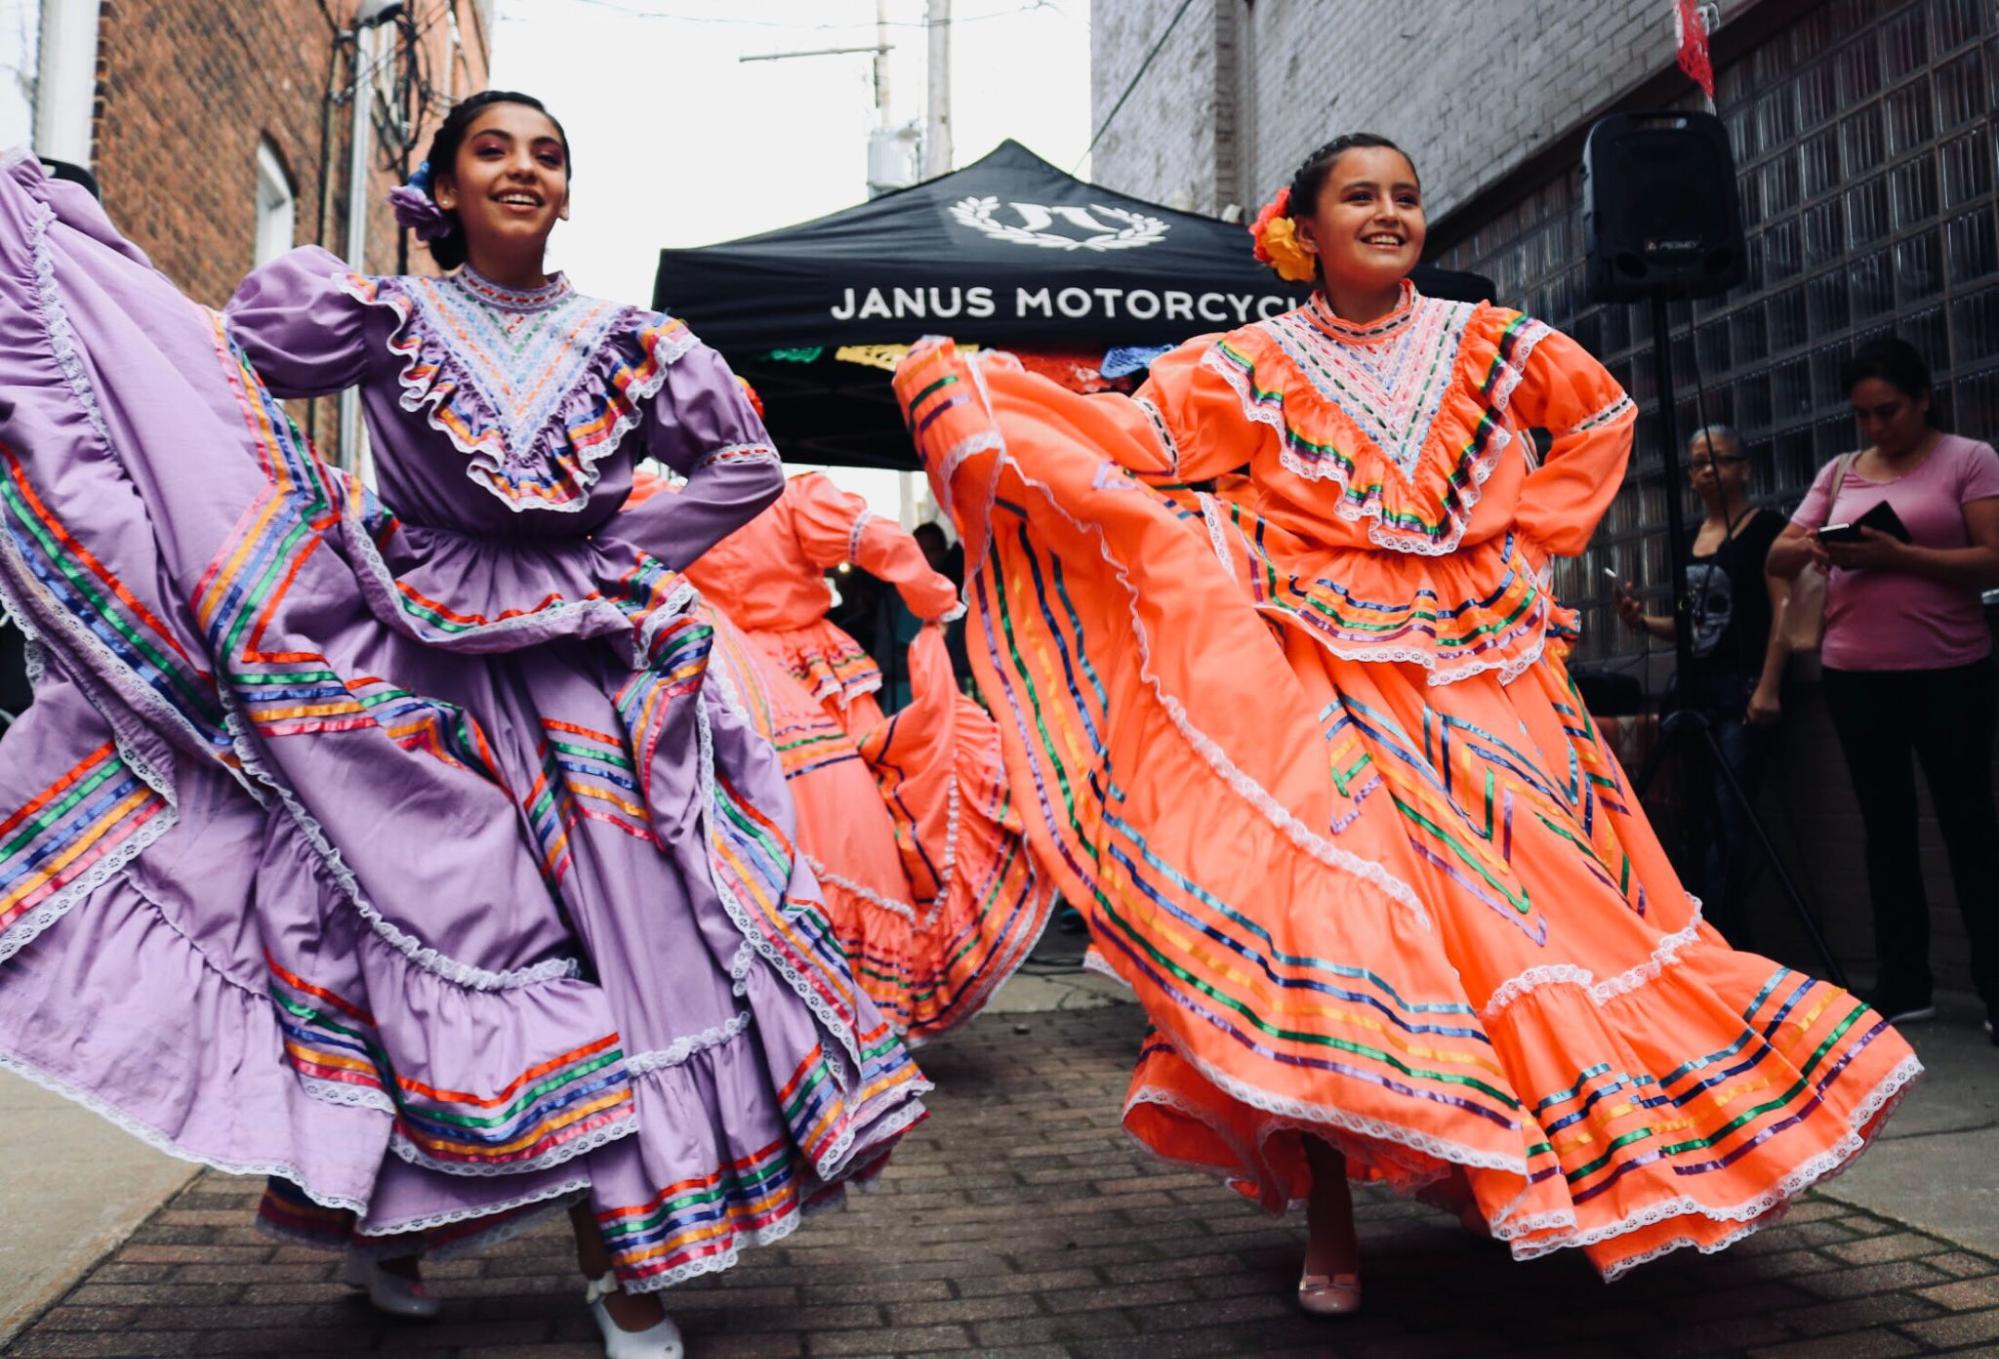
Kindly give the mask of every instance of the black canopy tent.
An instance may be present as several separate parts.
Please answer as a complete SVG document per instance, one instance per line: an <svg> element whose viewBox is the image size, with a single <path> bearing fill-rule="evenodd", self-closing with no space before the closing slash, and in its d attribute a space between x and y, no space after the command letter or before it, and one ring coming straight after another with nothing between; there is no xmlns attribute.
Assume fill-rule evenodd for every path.
<svg viewBox="0 0 1999 1359"><path fill-rule="evenodd" d="M1171 344L1205 331L1224 330L1293 306L1300 295L1252 259L1245 227L1131 198L1075 179L1011 140L976 163L911 188L797 226L707 247L661 250L653 304L684 319L762 394L772 435L789 458L836 466L915 467L883 370L834 357L841 347L907 344L928 333L945 333L967 343L1076 352ZM1491 284L1477 276L1419 269L1417 286L1434 295L1475 299L1490 296Z"/></svg>

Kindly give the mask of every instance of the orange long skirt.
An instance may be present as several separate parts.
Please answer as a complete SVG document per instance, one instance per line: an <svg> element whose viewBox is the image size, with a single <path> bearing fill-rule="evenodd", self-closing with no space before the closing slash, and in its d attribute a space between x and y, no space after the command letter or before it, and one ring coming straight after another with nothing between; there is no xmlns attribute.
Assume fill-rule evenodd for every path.
<svg viewBox="0 0 1999 1359"><path fill-rule="evenodd" d="M1135 990L1153 1022L1126 1099L1125 1126L1160 1156L1215 1172L1273 1212L1306 1194L1305 1135L1342 1149L1352 1176L1476 1211L1519 1259L1577 1246L1607 1278L1681 1246L1712 1252L1758 1228L1861 1151L1920 1066L1900 1035L1846 991L1726 945L1681 886L1553 647L1505 683L1495 671L1436 686L1418 665L1346 660L1255 602L1227 569L1192 494L1156 491L1113 469L1082 406L1027 376L987 369L991 396L929 417L933 373L908 383L920 446L967 543L973 664L1006 739L1006 760L1035 854L1087 917L1097 951ZM1228 507L1247 540L1258 532L1251 498Z"/></svg>
<svg viewBox="0 0 1999 1359"><path fill-rule="evenodd" d="M926 626L910 648L913 704L850 735L845 723L875 704L835 710L797 682L786 650L726 623L718 625L718 651L752 724L777 748L796 807L799 847L818 879L830 921L861 983L882 1013L913 1046L971 1020L1020 966L1046 927L1055 887L1027 850L1002 764L999 734L990 716L957 689L940 628Z"/></svg>

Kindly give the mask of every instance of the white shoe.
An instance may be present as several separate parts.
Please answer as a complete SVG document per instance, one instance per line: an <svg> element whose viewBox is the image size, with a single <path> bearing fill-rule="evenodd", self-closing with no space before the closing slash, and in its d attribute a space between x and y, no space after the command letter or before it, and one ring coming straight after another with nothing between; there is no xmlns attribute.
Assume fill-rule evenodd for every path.
<svg viewBox="0 0 1999 1359"><path fill-rule="evenodd" d="M408 1320L431 1320L439 1315L441 1303L427 1293L423 1284L382 1270L374 1258L350 1252L346 1258L344 1280L351 1287L366 1291L373 1308L387 1315Z"/></svg>
<svg viewBox="0 0 1999 1359"><path fill-rule="evenodd" d="M607 1272L602 1278L590 1281L584 1297L604 1337L606 1359L684 1359L684 1345L676 1324L668 1317L644 1331L633 1332L622 1329L610 1315L601 1299L622 1291L614 1272Z"/></svg>

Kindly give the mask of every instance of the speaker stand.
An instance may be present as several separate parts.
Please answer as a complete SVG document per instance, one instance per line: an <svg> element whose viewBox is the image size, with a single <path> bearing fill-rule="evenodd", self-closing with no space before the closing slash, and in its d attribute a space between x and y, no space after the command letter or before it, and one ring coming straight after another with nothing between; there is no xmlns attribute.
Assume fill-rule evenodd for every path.
<svg viewBox="0 0 1999 1359"><path fill-rule="evenodd" d="M1688 791L1699 787L1717 815L1712 795L1717 774L1743 815L1766 863L1822 964L1824 978L1845 989L1848 980L1824 937L1815 914L1788 869L1748 795L1720 749L1707 714L1684 705L1661 718L1660 738L1635 787L1641 799L1669 755L1674 755L1682 809L1694 806ZM1672 591L1677 688L1684 700L1693 669L1692 601L1687 585L1687 545L1667 301L1662 291L1650 296L1658 427L1666 489L1669 575Z"/></svg>

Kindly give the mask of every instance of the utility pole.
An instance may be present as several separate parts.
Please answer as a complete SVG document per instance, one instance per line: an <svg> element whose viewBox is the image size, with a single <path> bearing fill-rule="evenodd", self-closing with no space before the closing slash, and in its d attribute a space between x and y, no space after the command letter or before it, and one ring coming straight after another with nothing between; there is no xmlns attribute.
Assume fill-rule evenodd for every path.
<svg viewBox="0 0 1999 1359"><path fill-rule="evenodd" d="M951 0L928 0L926 18L928 44L926 118L923 141L923 173L925 178L933 178L951 171L953 155L951 135L950 60Z"/></svg>
<svg viewBox="0 0 1999 1359"><path fill-rule="evenodd" d="M879 128L885 130L889 127L890 109L889 85L888 0L876 0L877 38L873 80Z"/></svg>
<svg viewBox="0 0 1999 1359"><path fill-rule="evenodd" d="M357 273L367 273L368 168L372 150L372 122L370 110L372 70L378 54L379 28L357 26L349 31L352 76L349 92L350 131L345 249L347 264ZM367 452L358 389L350 387L339 395L339 464L348 471L359 472Z"/></svg>

